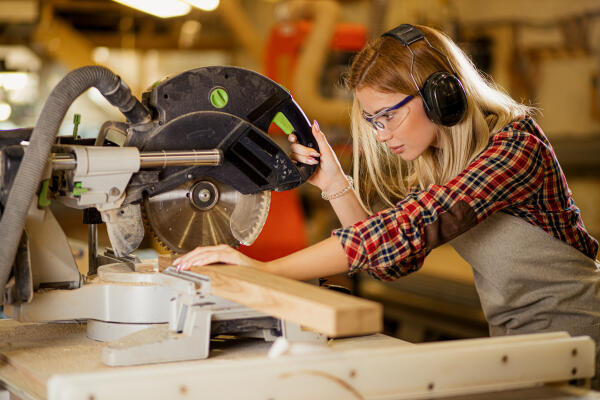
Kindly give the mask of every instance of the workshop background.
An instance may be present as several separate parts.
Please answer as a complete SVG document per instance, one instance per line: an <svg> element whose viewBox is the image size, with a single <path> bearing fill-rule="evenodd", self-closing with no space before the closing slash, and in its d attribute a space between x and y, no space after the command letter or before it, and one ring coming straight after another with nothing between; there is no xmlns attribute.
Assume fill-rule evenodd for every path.
<svg viewBox="0 0 600 400"><path fill-rule="evenodd" d="M161 17L129 7L126 0L0 0L0 130L33 126L47 96L56 83L71 70L91 63L106 66L119 74L137 96L164 77L207 65L236 65L263 73L289 89L310 120L317 119L347 170L351 172L351 139L348 131L350 95L340 81L353 55L370 39L401 23L427 24L440 28L454 38L484 72L516 99L541 108L538 120L554 146L589 232L600 238L600 3L596 0L514 0L492 1L464 0L334 0L294 1L281 0L131 1L149 7L154 6ZM433 251L422 270L396 282L382 283L365 276L328 278L328 282L349 287L358 295L384 303L386 333L413 342L487 336L487 327L475 292L471 268L447 245ZM243 251L263 261L284 255L327 237L337 225L336 217L317 189L307 184L292 192L273 193L272 207L266 227L256 243ZM85 93L71 106L59 134L95 137L103 122L123 117L94 89ZM52 206L71 241L81 271L86 272L87 227L81 223L80 211ZM149 232L139 254L141 258L164 250ZM273 128L271 134L282 146L286 146L285 135ZM100 245L109 245L105 231L99 231ZM75 115L81 115L80 123L74 125Z"/></svg>

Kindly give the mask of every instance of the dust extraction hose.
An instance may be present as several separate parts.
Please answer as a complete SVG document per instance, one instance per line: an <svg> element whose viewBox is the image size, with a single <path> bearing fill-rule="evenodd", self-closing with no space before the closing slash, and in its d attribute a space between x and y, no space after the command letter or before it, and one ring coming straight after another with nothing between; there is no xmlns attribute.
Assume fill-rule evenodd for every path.
<svg viewBox="0 0 600 400"><path fill-rule="evenodd" d="M97 66L86 66L73 71L63 78L52 91L41 112L30 137L30 142L26 149L20 166L17 172L7 199L0 223L0 294L0 302L3 302L4 289L12 268L30 205L36 194L60 125L68 109L75 99L86 90L91 87L97 88L111 104L119 108L131 124L136 124L150 121L150 113L131 93L129 89L116 74L106 68Z"/></svg>

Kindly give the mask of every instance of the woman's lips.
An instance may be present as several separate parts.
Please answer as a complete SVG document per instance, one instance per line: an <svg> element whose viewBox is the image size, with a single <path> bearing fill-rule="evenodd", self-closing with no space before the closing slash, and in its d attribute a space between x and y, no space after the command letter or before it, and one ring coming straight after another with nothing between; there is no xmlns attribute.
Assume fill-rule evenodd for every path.
<svg viewBox="0 0 600 400"><path fill-rule="evenodd" d="M404 151L405 145L402 145L398 146L391 146L389 147L392 152L396 154L402 153Z"/></svg>

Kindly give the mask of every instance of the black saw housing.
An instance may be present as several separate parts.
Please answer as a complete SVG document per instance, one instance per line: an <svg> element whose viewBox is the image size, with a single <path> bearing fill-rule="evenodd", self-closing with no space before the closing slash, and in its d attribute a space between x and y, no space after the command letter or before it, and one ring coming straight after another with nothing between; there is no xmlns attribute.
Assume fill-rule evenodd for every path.
<svg viewBox="0 0 600 400"><path fill-rule="evenodd" d="M267 134L269 127L277 116L285 119L300 143L319 150L311 131L311 125L288 91L267 77L243 68L218 66L194 69L156 83L151 89L143 94L143 103L152 113L152 123L132 126L128 130L125 146L134 146L143 151L220 149L224 156L223 164L215 167L196 166L192 167L170 167L140 172L133 177L127 191L126 203L134 203L143 199L172 189L190 180L205 177L211 177L232 187L245 195L267 190L289 190L305 182L316 170L316 165L296 164Z"/></svg>

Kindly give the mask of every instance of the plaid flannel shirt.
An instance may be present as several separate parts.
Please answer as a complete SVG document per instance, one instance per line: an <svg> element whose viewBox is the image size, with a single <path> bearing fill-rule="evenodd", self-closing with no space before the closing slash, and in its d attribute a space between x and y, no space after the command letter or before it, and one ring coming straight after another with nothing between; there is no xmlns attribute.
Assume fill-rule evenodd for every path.
<svg viewBox="0 0 600 400"><path fill-rule="evenodd" d="M598 250L598 243L586 230L563 173L549 142L538 125L531 117L527 116L508 125L500 132L492 136L486 149L456 177L443 185L431 185L425 190L412 192L392 208L379 212L360 222L348 227L334 230L332 234L338 237L347 255L350 273L362 270L381 280L392 280L421 268L427 254L434 248L450 240L471 228L495 212L501 211L521 218L574 247L592 259L596 257Z"/></svg>

